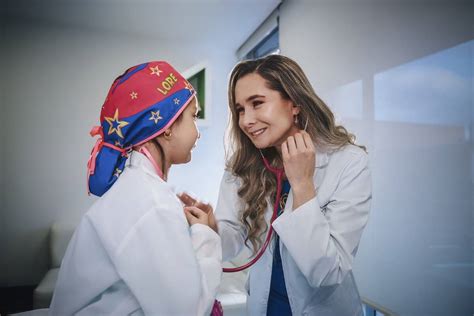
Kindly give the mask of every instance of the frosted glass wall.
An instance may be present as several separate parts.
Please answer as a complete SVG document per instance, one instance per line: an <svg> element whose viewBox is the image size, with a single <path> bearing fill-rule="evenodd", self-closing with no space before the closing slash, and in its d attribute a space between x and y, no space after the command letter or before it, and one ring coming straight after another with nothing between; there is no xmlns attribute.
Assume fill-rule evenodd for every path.
<svg viewBox="0 0 474 316"><path fill-rule="evenodd" d="M354 2L296 1L288 0L280 8L280 43L281 53L295 59L304 69L317 92L332 108L338 121L357 136L358 142L368 147L373 179L373 198L372 211L355 261L354 272L362 295L404 316L474 315L473 258L474 133L473 76L474 44L472 30L474 7L465 3L442 1L430 4L418 2ZM307 40L301 40L301 34L306 34Z"/></svg>
<svg viewBox="0 0 474 316"><path fill-rule="evenodd" d="M474 40L376 74L373 79L373 87L364 88L373 91L373 120L360 120L363 116L362 105L363 85L361 81L348 84L324 94L326 102L330 103L340 122L359 135L367 135L373 172L374 194L372 213L357 260L356 273L362 294L404 315L468 315L472 309L473 266L472 262L473 246L472 240L473 190L473 96L472 89ZM366 113L365 117L370 117L372 113Z"/></svg>

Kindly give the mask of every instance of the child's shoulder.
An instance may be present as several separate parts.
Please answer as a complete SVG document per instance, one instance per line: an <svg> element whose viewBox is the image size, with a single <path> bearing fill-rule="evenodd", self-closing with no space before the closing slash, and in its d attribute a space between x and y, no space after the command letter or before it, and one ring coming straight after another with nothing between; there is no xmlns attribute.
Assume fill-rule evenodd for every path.
<svg viewBox="0 0 474 316"><path fill-rule="evenodd" d="M177 212L181 209L179 201L170 187L167 183L143 175L138 177L133 173L129 173L124 171L124 172L111 189L98 200L94 204L89 210L86 215L93 225L98 231L105 232L111 238L115 240L119 240L143 220L145 216L149 216L151 212L161 214L168 212Z"/></svg>

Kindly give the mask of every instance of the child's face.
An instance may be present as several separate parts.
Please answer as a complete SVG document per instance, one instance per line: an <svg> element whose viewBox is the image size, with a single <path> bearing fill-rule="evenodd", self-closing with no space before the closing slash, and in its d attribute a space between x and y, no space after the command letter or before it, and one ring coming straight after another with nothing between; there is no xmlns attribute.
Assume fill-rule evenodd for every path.
<svg viewBox="0 0 474 316"><path fill-rule="evenodd" d="M293 105L292 101L283 99L280 93L267 87L265 79L258 74L252 73L243 77L237 81L235 89L236 112L238 116L239 127L257 148L263 148L279 146L291 135L298 131L294 123L294 116L299 112L299 108Z"/></svg>
<svg viewBox="0 0 474 316"><path fill-rule="evenodd" d="M191 150L195 147L197 139L199 138L199 132L196 123L198 109L198 105L195 97L181 114L181 119L175 122L172 126L172 131L173 139L171 143L169 155L171 159L172 164L188 163L191 159Z"/></svg>

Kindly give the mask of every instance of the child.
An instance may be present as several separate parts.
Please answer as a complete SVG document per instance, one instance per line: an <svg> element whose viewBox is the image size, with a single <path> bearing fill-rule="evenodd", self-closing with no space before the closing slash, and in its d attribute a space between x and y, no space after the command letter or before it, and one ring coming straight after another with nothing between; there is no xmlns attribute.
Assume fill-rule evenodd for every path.
<svg viewBox="0 0 474 316"><path fill-rule="evenodd" d="M199 135L195 122L198 105L193 88L178 72L164 61L145 63L131 68L114 81L102 108L100 119L102 125L94 128L90 134L101 136L93 149L88 165L88 184L90 192L100 197L84 216L74 234L63 259L50 309L51 315L209 315L221 277L221 244L219 236L208 226L208 214L194 206L184 208L166 181L170 165L190 162L191 152Z"/></svg>

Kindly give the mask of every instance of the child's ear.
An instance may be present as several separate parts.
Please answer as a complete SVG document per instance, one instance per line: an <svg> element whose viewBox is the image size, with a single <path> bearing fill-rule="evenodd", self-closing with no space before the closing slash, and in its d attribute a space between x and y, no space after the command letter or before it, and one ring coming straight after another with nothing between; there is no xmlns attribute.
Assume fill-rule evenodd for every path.
<svg viewBox="0 0 474 316"><path fill-rule="evenodd" d="M163 137L167 140L171 139L172 133L171 129L169 128L165 130L163 134Z"/></svg>

